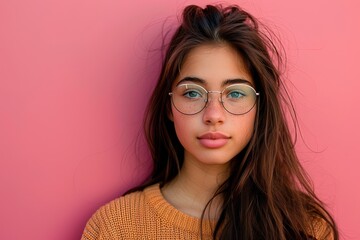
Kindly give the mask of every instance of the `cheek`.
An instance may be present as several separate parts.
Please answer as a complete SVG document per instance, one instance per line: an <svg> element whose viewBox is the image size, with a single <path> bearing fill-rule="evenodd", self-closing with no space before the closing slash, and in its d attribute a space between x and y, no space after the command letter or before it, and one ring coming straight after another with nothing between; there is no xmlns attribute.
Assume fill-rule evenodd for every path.
<svg viewBox="0 0 360 240"><path fill-rule="evenodd" d="M232 126L237 126L235 131L238 138L242 139L244 141L248 142L250 139L252 137L255 125L256 113L256 109L253 110L239 118L234 119Z"/></svg>
<svg viewBox="0 0 360 240"><path fill-rule="evenodd" d="M186 116L185 116L181 114L181 116L175 109L175 113L173 110L172 119L177 135L182 134L183 134L188 131L188 125L187 121Z"/></svg>
<svg viewBox="0 0 360 240"><path fill-rule="evenodd" d="M180 113L173 109L172 119L173 121L176 133L177 136L182 145L186 144L185 142L195 134L196 129L200 128L199 127L196 123L196 118L193 117L195 116L190 116L184 115Z"/></svg>

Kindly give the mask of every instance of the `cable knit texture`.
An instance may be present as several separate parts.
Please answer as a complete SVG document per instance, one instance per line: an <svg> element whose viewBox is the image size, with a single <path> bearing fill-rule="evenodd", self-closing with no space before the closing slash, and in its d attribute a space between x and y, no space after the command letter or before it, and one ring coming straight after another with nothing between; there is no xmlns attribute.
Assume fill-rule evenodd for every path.
<svg viewBox="0 0 360 240"><path fill-rule="evenodd" d="M202 236L200 237L200 219L185 214L175 208L165 200L160 190L159 183L146 188L142 191L132 193L116 199L105 205L95 212L95 213L88 222L85 228L82 236L82 240L99 240L122 239L185 239L189 240L193 239L212 239L212 229L214 229L215 222L204 220L202 224ZM313 229L309 231L320 240L327 239L334 239L331 235L327 234L329 230L325 221L313 221Z"/></svg>
<svg viewBox="0 0 360 240"><path fill-rule="evenodd" d="M141 192L135 192L124 196L114 200L100 208L91 218L88 222L83 233L82 240L137 239L200 239L200 226L201 222L199 218L192 217L181 212L168 203L164 198L160 190L159 184L150 186ZM204 220L202 224L202 239L211 239L211 230L210 221Z"/></svg>

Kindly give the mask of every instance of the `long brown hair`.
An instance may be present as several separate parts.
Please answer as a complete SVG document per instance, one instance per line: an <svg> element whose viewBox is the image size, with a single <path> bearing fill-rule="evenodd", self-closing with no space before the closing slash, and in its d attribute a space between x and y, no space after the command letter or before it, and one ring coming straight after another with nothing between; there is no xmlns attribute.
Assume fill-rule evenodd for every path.
<svg viewBox="0 0 360 240"><path fill-rule="evenodd" d="M338 232L335 222L314 193L311 182L298 160L285 116L285 107L289 108L296 126L297 122L290 99L284 87L279 69L282 57L276 46L276 38L251 15L237 6L222 7L221 5L201 7L191 5L184 8L182 22L170 41L163 61L161 73L149 103L144 124L146 137L153 161L153 170L147 182L131 191L139 190L156 183L163 185L169 182L178 174L183 162L184 149L178 140L174 128L173 122L167 118L171 108L169 94L173 82L176 78L187 54L194 48L203 44L226 43L236 50L244 59L255 83L255 87L260 94L257 106L257 115L253 135L247 146L231 162L231 172L229 177L219 188L216 195L222 194L224 200L220 216L213 232L213 239L310 239L315 236L321 239L331 236L338 240ZM325 231L320 231L318 226L325 226Z"/></svg>

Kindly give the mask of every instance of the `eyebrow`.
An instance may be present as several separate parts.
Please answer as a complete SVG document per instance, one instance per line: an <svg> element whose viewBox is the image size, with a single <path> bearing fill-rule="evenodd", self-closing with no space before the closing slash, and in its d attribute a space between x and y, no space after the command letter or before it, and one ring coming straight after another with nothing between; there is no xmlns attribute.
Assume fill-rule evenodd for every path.
<svg viewBox="0 0 360 240"><path fill-rule="evenodd" d="M249 84L247 85L253 86L253 84L248 80L239 78L235 78L233 79L227 79L222 82L221 86L224 87L228 85L242 83ZM206 84L206 81L203 79L197 77L193 77L187 76L189 77L185 77L179 81L176 85L177 86L182 83L185 82L189 81L200 84Z"/></svg>

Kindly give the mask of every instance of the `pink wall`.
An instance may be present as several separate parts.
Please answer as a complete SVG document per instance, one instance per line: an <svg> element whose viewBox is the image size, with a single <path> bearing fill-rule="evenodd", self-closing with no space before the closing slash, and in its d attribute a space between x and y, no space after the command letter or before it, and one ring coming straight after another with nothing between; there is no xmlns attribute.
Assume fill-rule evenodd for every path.
<svg viewBox="0 0 360 240"><path fill-rule="evenodd" d="M142 179L148 168L147 158L137 159L133 152L145 104L151 90L158 67L158 52L148 52L159 44L156 40L165 17L174 15L187 3L204 4L209 1L152 0L148 1L127 1L63 0L3 1L0 6L0 239L79 239L86 221L99 206L121 194ZM360 239L360 219L359 164L358 145L360 137L359 81L360 31L359 2L351 0L334 1L320 0L289 1L285 0L267 1L244 0L236 2L263 19L271 26L276 25L288 50L288 73L296 87L291 89L299 114L305 140L316 153L309 151L300 140L298 148L306 166L314 180L317 191L334 214L343 234L341 239Z"/></svg>

